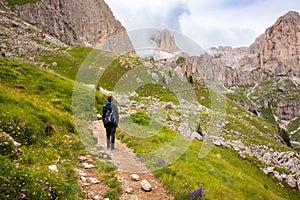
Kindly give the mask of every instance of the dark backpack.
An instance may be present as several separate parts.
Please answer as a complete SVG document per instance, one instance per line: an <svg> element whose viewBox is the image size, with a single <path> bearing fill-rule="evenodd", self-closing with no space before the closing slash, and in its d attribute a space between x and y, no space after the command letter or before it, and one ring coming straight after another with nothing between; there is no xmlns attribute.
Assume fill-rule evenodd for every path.
<svg viewBox="0 0 300 200"><path fill-rule="evenodd" d="M106 113L104 121L104 125L105 127L112 126L116 126L116 119L115 117L112 109L109 109Z"/></svg>

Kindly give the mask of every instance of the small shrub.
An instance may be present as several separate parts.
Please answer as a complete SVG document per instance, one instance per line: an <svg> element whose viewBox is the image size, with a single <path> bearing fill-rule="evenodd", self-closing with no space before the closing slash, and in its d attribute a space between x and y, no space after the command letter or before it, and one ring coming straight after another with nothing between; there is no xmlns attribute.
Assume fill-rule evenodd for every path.
<svg viewBox="0 0 300 200"><path fill-rule="evenodd" d="M180 56L176 61L176 65L177 63L178 65L183 63L186 59L184 57Z"/></svg>
<svg viewBox="0 0 300 200"><path fill-rule="evenodd" d="M291 144L289 135L287 131L283 129L278 126L278 129L280 137L282 138L288 147L291 147Z"/></svg>
<svg viewBox="0 0 300 200"><path fill-rule="evenodd" d="M148 126L150 123L151 119L146 113L138 112L132 115L131 116L132 120L136 123L143 126Z"/></svg>

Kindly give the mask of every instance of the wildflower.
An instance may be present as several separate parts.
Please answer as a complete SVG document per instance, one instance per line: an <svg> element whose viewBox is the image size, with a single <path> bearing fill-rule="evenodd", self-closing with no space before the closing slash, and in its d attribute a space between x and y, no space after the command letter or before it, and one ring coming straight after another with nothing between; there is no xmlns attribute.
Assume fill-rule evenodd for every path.
<svg viewBox="0 0 300 200"><path fill-rule="evenodd" d="M202 198L204 195L204 188L200 188L198 189L193 191L189 193L190 195L190 200L202 200ZM203 199L206 200L208 199Z"/></svg>

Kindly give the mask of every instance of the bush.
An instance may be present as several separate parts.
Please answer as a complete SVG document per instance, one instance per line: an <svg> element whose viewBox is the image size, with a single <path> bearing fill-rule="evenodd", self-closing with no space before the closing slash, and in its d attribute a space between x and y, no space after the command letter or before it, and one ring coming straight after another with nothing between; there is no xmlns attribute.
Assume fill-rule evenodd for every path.
<svg viewBox="0 0 300 200"><path fill-rule="evenodd" d="M148 126L150 124L151 118L145 113L141 112L137 112L137 113L131 115L132 120L136 123L143 126Z"/></svg>
<svg viewBox="0 0 300 200"><path fill-rule="evenodd" d="M180 56L176 61L176 64L182 64L186 59L184 57Z"/></svg>

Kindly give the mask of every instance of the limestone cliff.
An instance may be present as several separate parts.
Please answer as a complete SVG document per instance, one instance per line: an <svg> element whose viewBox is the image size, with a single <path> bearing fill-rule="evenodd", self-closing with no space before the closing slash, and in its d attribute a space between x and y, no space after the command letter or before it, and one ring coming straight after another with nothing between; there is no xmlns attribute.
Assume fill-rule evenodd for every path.
<svg viewBox="0 0 300 200"><path fill-rule="evenodd" d="M15 7L17 13L20 17L39 28L45 33L57 38L61 41L68 45L89 45L96 46L102 43L108 37L125 32L126 30L118 20L116 20L112 12L104 0L43 0L35 3L18 6ZM133 49L132 45L127 34L122 40L118 41L118 45L128 49Z"/></svg>
<svg viewBox="0 0 300 200"><path fill-rule="evenodd" d="M300 106L299 85L300 81L300 17L297 12L291 11L278 19L274 25L266 29L265 33L258 37L252 45L248 47L233 48L231 47L221 47L209 49L208 53L195 57L188 57L184 63L180 64L180 68L188 75L197 80L203 79L210 82L216 82L221 83L228 87L235 87L244 86L249 89L244 92L251 102L237 102L249 109L258 111L264 109L263 113L267 110L272 110L271 115L283 120L291 120L300 116L299 110Z"/></svg>
<svg viewBox="0 0 300 200"><path fill-rule="evenodd" d="M175 39L173 35L172 36L169 30L164 30L159 32L158 32L151 37L150 39L156 46L156 48L170 51L171 52L175 52L179 50L179 48L177 47Z"/></svg>
<svg viewBox="0 0 300 200"><path fill-rule="evenodd" d="M257 38L253 44L249 47L239 48L224 47L212 48L210 50L214 64L221 67L228 66L232 68L232 71L225 70L225 74L221 73L224 80L224 84L231 86L232 85L240 85L253 84L264 79L266 74L275 75L282 75L290 77L300 77L300 17L298 13L293 11L291 11L278 19L275 24L267 29L264 34ZM233 73L245 78L234 81L235 75L230 75ZM257 76L253 76L253 72L259 70L261 75Z"/></svg>
<svg viewBox="0 0 300 200"><path fill-rule="evenodd" d="M290 11L285 15L279 18L274 25L267 29L264 35L265 38L264 43L262 46L261 52L258 57L260 66L264 70L276 75L280 75L293 76L300 77L300 15L296 12Z"/></svg>

